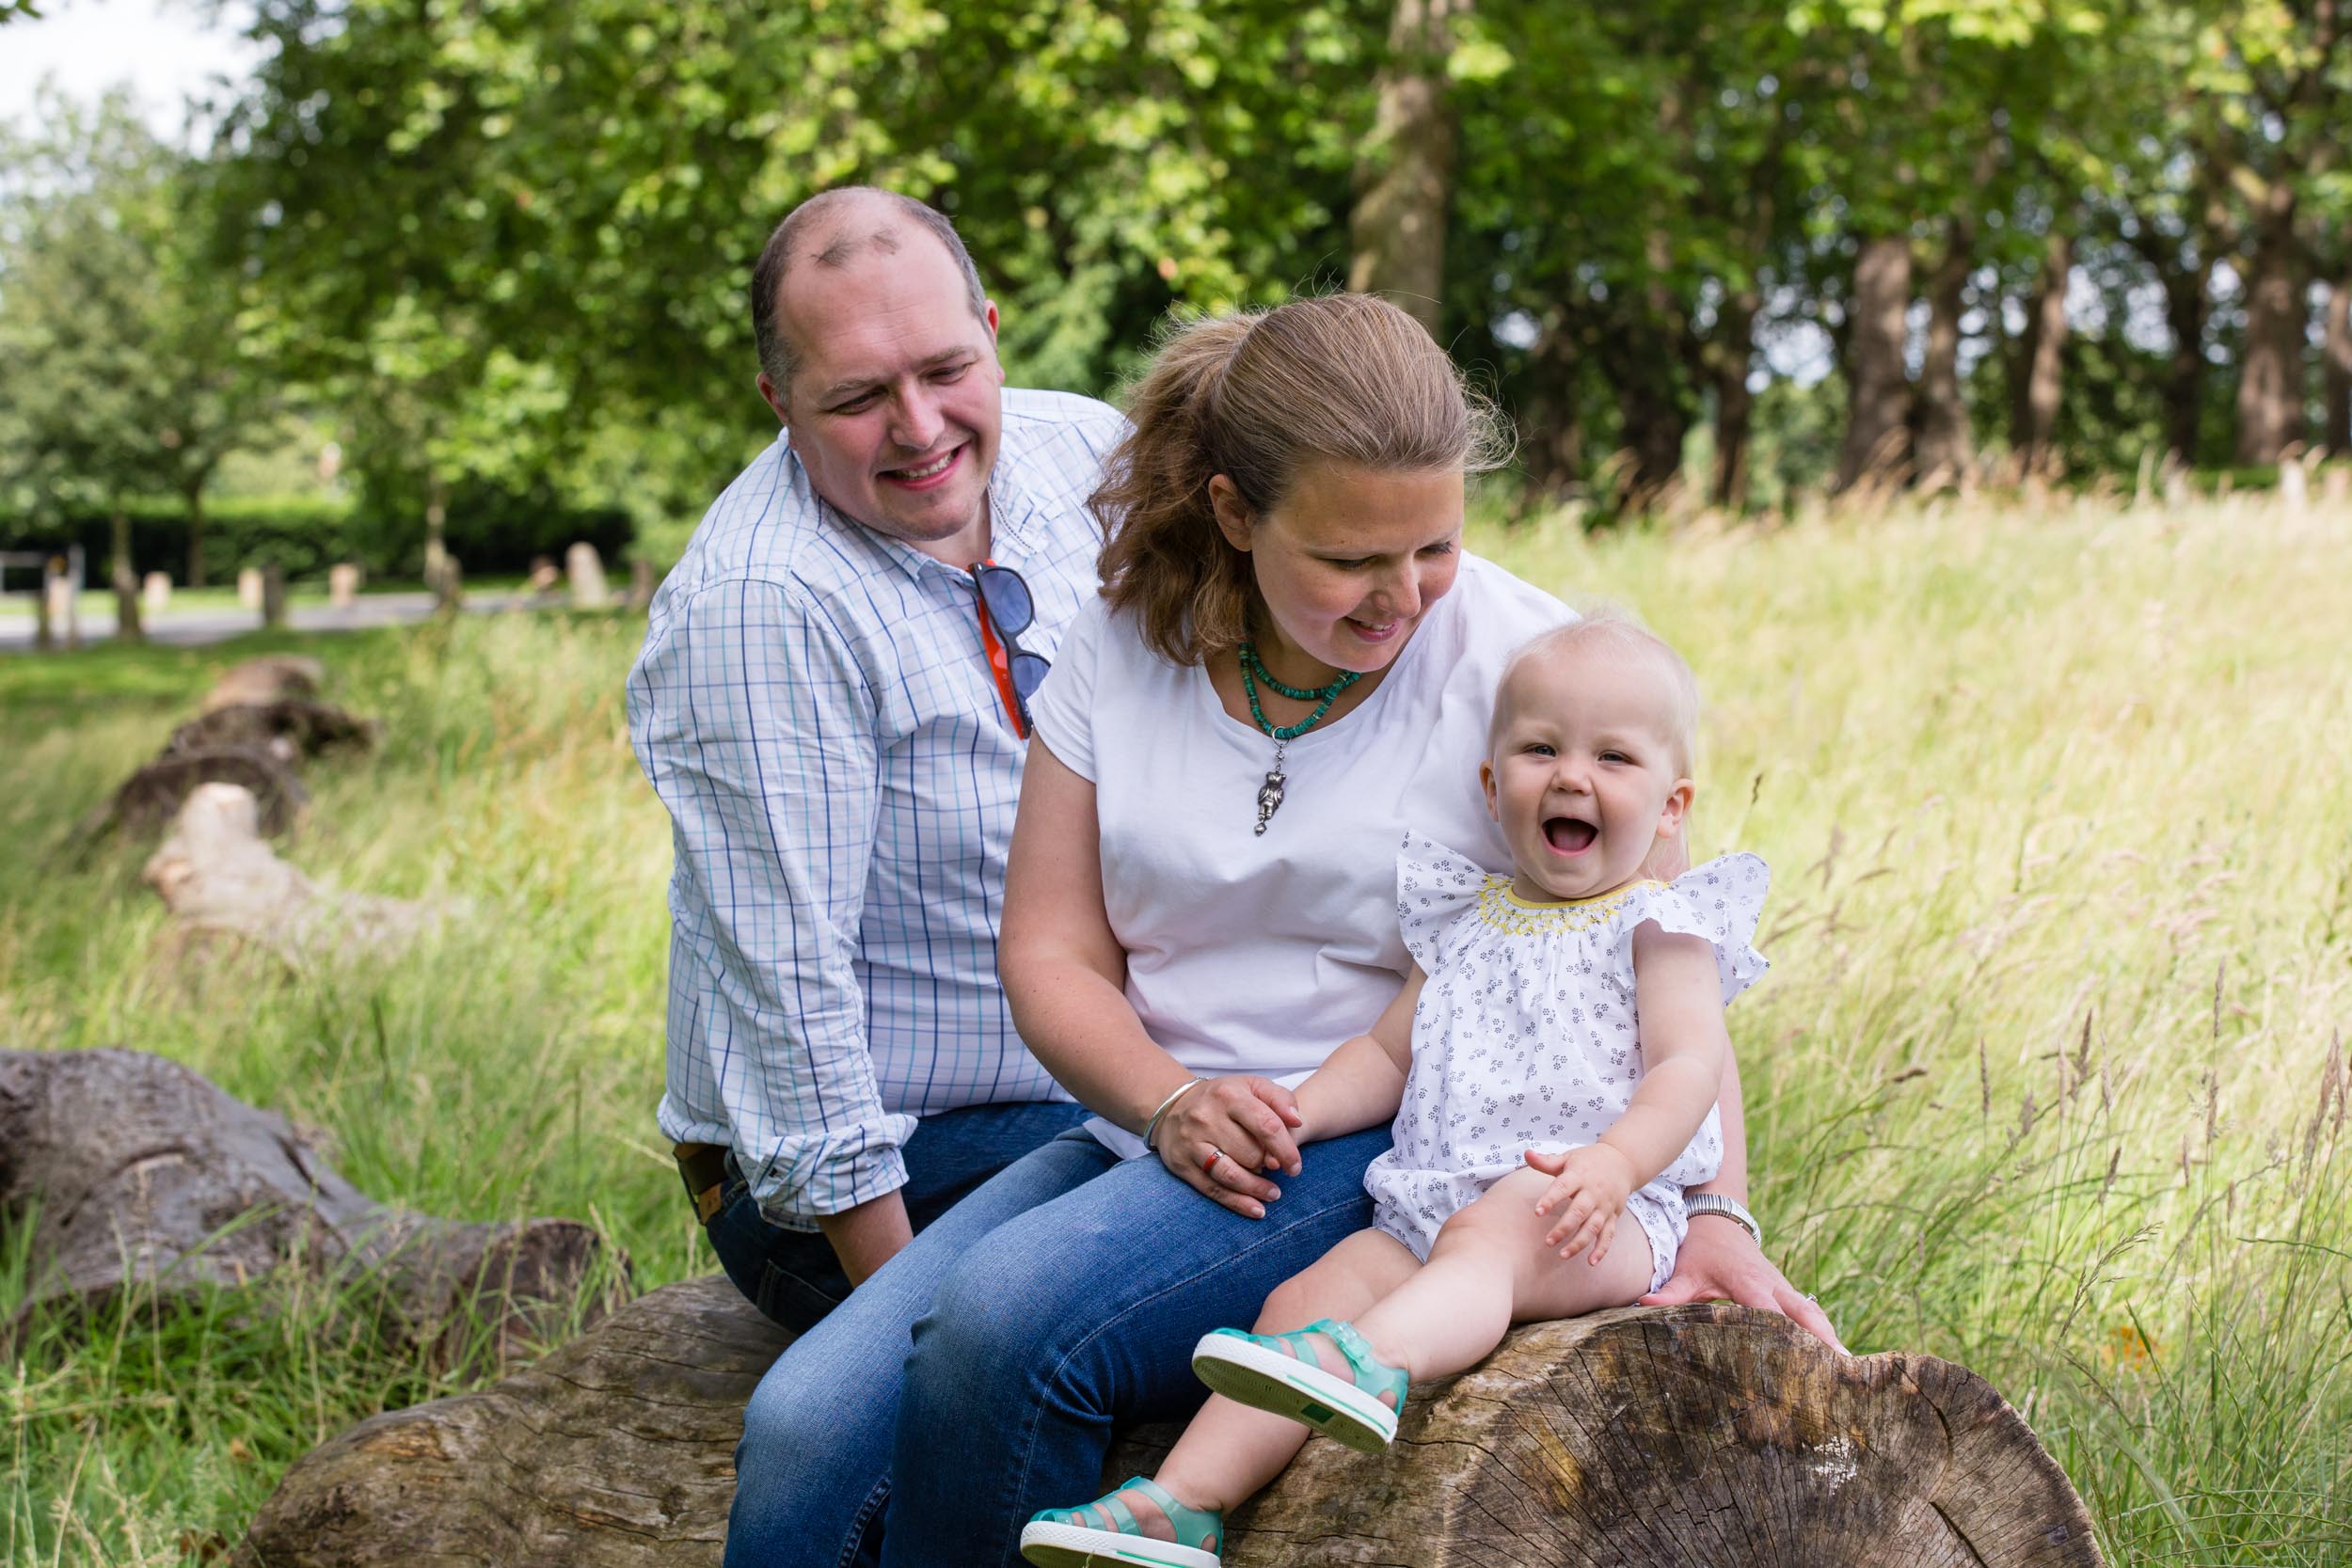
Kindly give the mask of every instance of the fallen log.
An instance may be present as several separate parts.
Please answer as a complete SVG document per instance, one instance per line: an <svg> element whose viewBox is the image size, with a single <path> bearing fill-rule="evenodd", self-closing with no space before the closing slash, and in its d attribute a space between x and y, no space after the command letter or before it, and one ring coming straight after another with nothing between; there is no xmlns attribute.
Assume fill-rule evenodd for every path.
<svg viewBox="0 0 2352 1568"><path fill-rule="evenodd" d="M0 1051L0 1229L27 1226L28 1291L2 1337L13 1342L36 1314L85 1322L126 1291L149 1292L166 1312L207 1287L246 1283L288 1268L347 1285L395 1344L425 1347L437 1366L482 1360L500 1366L559 1337L575 1317L593 1323L611 1303L581 1293L628 1262L605 1259L602 1237L578 1222L461 1223L394 1210L361 1194L281 1117L242 1103L184 1066L144 1053L113 1049L68 1052Z"/></svg>
<svg viewBox="0 0 2352 1568"><path fill-rule="evenodd" d="M361 720L334 705L296 697L263 703L246 703L212 707L176 728L164 748L166 755L215 751L226 748L250 748L267 751L282 761L293 763L334 750L364 751L373 746L382 730L379 721Z"/></svg>
<svg viewBox="0 0 2352 1568"><path fill-rule="evenodd" d="M2100 1561L2080 1499L2020 1418L1982 1379L1947 1361L1910 1354L1840 1358L1782 1318L1725 1305L1627 1310L1518 1329L1482 1369L1413 1393L1395 1447L1376 1458L1313 1439L1275 1487L1231 1517L1224 1560L1233 1568L1611 1564L1614 1568L1841 1568L1897 1563L1932 1568L2093 1568ZM742 1404L788 1336L761 1320L722 1275L656 1290L537 1365L487 1389L369 1418L296 1463L258 1514L233 1560L244 1568L383 1568L490 1562L594 1568L703 1568L720 1562ZM1153 1469L1175 1434L1160 1426L1135 1433L1113 1452L1105 1482ZM949 1433L939 1462L956 1463Z"/></svg>
<svg viewBox="0 0 2352 1568"><path fill-rule="evenodd" d="M289 762L264 747L227 746L164 753L131 775L103 806L85 819L78 830L86 841L113 831L136 838L153 834L176 818L189 798L199 787L213 784L233 784L249 792L257 802L261 830L275 838L295 831L309 811L310 794Z"/></svg>

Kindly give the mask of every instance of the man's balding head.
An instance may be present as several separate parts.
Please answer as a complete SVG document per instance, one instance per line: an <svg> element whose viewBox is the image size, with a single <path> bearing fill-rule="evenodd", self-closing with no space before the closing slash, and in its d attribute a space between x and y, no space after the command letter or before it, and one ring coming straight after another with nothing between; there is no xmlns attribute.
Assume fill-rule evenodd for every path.
<svg viewBox="0 0 2352 1568"><path fill-rule="evenodd" d="M750 289L752 321L760 367L781 397L787 396L790 378L802 352L780 324L781 288L791 270L807 265L834 269L853 268L873 258L894 256L911 244L936 243L944 248L961 275L967 307L976 319L986 320L987 301L977 268L950 221L934 208L901 195L871 186L846 186L820 193L796 206L773 230L755 266Z"/></svg>

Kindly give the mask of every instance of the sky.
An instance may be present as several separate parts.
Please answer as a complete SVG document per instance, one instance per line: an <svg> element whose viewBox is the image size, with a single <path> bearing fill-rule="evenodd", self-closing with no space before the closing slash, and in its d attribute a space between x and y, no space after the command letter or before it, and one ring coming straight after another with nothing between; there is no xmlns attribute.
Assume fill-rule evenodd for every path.
<svg viewBox="0 0 2352 1568"><path fill-rule="evenodd" d="M195 0L42 0L42 17L0 24L0 120L21 131L33 130L36 88L48 76L70 100L93 103L111 86L128 84L143 117L157 133L176 140L183 127L184 103L191 94L202 94L221 77L241 82L249 76L259 56L256 47L239 36L239 25L251 13L246 0L230 0L216 8Z"/></svg>

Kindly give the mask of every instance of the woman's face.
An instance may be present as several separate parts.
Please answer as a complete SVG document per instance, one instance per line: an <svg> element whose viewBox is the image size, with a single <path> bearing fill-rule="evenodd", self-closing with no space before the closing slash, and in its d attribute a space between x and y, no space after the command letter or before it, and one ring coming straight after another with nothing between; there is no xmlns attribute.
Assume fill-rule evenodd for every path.
<svg viewBox="0 0 2352 1568"><path fill-rule="evenodd" d="M1287 498L1264 514L1252 514L1224 475L1212 479L1211 491L1221 531L1234 546L1249 554L1259 594L1268 617L1275 648L1260 647L1261 655L1289 654L1269 663L1295 667L1299 656L1332 670L1372 673L1385 668L1409 640L1428 608L1452 588L1458 569L1465 485L1460 471L1391 472L1319 459L1301 467Z"/></svg>

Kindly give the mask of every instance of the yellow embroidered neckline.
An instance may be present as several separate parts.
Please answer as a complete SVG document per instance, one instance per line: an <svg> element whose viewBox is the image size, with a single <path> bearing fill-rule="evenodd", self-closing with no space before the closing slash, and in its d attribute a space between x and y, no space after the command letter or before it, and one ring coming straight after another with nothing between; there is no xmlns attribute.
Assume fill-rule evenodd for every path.
<svg viewBox="0 0 2352 1568"><path fill-rule="evenodd" d="M1581 899L1541 903L1522 899L1512 891L1509 876L1489 875L1479 895L1478 917L1487 927L1519 936L1581 930L1607 921L1639 889L1667 885L1651 879L1634 883L1610 893Z"/></svg>

